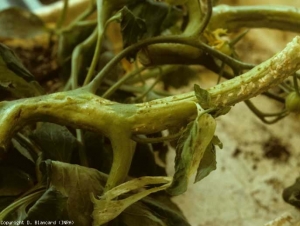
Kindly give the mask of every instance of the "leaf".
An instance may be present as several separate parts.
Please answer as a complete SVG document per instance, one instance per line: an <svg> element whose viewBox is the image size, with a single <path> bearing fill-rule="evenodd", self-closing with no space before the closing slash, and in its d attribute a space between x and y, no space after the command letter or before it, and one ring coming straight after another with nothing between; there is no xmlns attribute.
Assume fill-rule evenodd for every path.
<svg viewBox="0 0 300 226"><path fill-rule="evenodd" d="M39 84L35 81L35 77L25 68L21 61L13 51L5 45L0 43L0 89L3 89L11 93L15 98L29 97L41 95L43 92L43 90Z"/></svg>
<svg viewBox="0 0 300 226"><path fill-rule="evenodd" d="M200 162L195 179L195 183L201 180L205 177L209 175L211 171L215 170L216 168L216 161L215 146L211 143L207 148Z"/></svg>
<svg viewBox="0 0 300 226"><path fill-rule="evenodd" d="M27 148L23 147L17 139L13 138L12 140L12 144L15 149L19 151L20 155L21 154L30 161L35 164L35 160L33 159L35 159L31 153Z"/></svg>
<svg viewBox="0 0 300 226"><path fill-rule="evenodd" d="M16 74L5 66L5 65L1 64L1 59L0 62L0 90L4 90L10 93L13 97L18 98L31 97L41 95L42 91L42 89L39 84L35 81L28 82L18 75ZM1 97L0 102L2 99Z"/></svg>
<svg viewBox="0 0 300 226"><path fill-rule="evenodd" d="M60 65L63 65L70 58L75 47L86 39L92 33L95 28L96 24L87 23L85 24L77 24L71 29L64 29L59 36L58 45L58 61Z"/></svg>
<svg viewBox="0 0 300 226"><path fill-rule="evenodd" d="M48 221L53 221L61 219L63 212L64 208L66 207L67 197L63 195L53 187L51 187L47 189L47 190L28 211L28 215L24 221L28 220L32 222L35 220Z"/></svg>
<svg viewBox="0 0 300 226"><path fill-rule="evenodd" d="M227 114L231 109L231 107L229 106L225 106L227 107L223 107L219 109L215 109L217 110L214 112L214 117L216 117Z"/></svg>
<svg viewBox="0 0 300 226"><path fill-rule="evenodd" d="M0 197L3 196L16 196L26 191L33 186L33 181L31 177L26 173L19 169L13 167L7 166L0 166Z"/></svg>
<svg viewBox="0 0 300 226"><path fill-rule="evenodd" d="M166 176L166 174L165 169L157 164L155 160L155 157L151 144L147 144L137 143L136 148L132 161L129 173L129 175L133 177L152 176Z"/></svg>
<svg viewBox="0 0 300 226"><path fill-rule="evenodd" d="M0 199L0 212L13 202L17 197L15 196L1 196Z"/></svg>
<svg viewBox="0 0 300 226"><path fill-rule="evenodd" d="M207 90L203 89L198 85L196 84L194 84L194 89L196 97L201 107L205 109L206 108L208 108L211 104L211 98L210 94Z"/></svg>
<svg viewBox="0 0 300 226"><path fill-rule="evenodd" d="M126 209L124 211L120 216L121 221L126 225L135 226L145 225L150 226L167 226L162 219L161 219L152 212L147 206L140 202L137 202L130 206Z"/></svg>
<svg viewBox="0 0 300 226"><path fill-rule="evenodd" d="M51 123L42 123L41 126L36 129L31 137L40 146L43 153L44 153L45 159L50 159L65 162L70 162L71 157L73 152L77 146L77 140L72 134L66 127Z"/></svg>
<svg viewBox="0 0 300 226"><path fill-rule="evenodd" d="M39 190L24 197L23 197L12 203L0 212L0 222L1 220L12 221L20 221L24 220L27 216L26 210L28 206L35 202L35 201L39 199L44 192L44 190Z"/></svg>
<svg viewBox="0 0 300 226"><path fill-rule="evenodd" d="M212 144L218 146L221 150L223 148L223 144L220 140L218 136L214 136L212 140Z"/></svg>
<svg viewBox="0 0 300 226"><path fill-rule="evenodd" d="M187 189L189 179L192 174L196 172L197 169L207 147L210 143L213 138L215 131L216 127L216 123L214 118L210 115L204 112L199 112L197 117L195 120L188 124L185 130L180 138L179 138L177 147L176 148L175 169L175 173L173 179L172 186L166 190L172 195L178 195L184 193Z"/></svg>
<svg viewBox="0 0 300 226"><path fill-rule="evenodd" d="M176 226L178 225L183 226L190 226L186 219L183 215L179 208L171 201L169 197L164 194L165 195L157 195L155 193L153 197L149 196L141 200L144 204L150 208L151 212L163 219L167 226Z"/></svg>
<svg viewBox="0 0 300 226"><path fill-rule="evenodd" d="M0 12L0 37L8 39L8 38L17 39L15 38L26 39L33 38L46 32L46 29L44 24L42 20L31 12L20 8L10 8L4 10Z"/></svg>
<svg viewBox="0 0 300 226"><path fill-rule="evenodd" d="M91 198L94 205L94 210L92 216L94 220L93 225L95 226L104 224L110 221L116 217L124 211L129 206L150 194L158 191L165 190L170 184L171 180L167 177L140 177L142 178L137 178L130 181L124 183L108 191L102 196L99 196L100 200L96 199L93 195ZM129 195L127 198L121 199L118 197L132 191L137 190L139 189L137 193ZM153 185L156 184L162 184L161 186L153 187L146 189L148 185ZM119 198L116 200L112 199Z"/></svg>
<svg viewBox="0 0 300 226"><path fill-rule="evenodd" d="M107 177L106 175L94 169L76 165L56 161L46 160L41 166L44 172L48 172L49 185L52 186L63 195L68 197L67 204L67 210L69 218L74 221L76 225L85 226L89 226L92 224L91 220L91 216L93 209L93 204L90 199L90 194L97 195L101 195L103 192L103 185L106 183Z"/></svg>
<svg viewBox="0 0 300 226"><path fill-rule="evenodd" d="M140 40L147 30L146 27L145 21L140 18L136 16L125 6L121 11L122 18L121 19L121 28L124 46L124 48L133 44Z"/></svg>
<svg viewBox="0 0 300 226"><path fill-rule="evenodd" d="M173 22L172 24L164 23L166 18L167 18L169 12L172 13L175 11L166 4L161 2L146 0L144 1L137 1L137 4L133 4L128 6L130 11L131 10L135 17L142 19L144 22L147 29L145 31L142 37L147 38L156 36L160 34L163 28L165 29L170 26L174 24L175 20L171 21Z"/></svg>
<svg viewBox="0 0 300 226"><path fill-rule="evenodd" d="M86 153L88 158L89 166L92 168L98 169L100 171L108 174L110 171L111 166L113 159L113 152L111 147L104 137L98 133L91 132L89 131L85 131L84 136L85 145Z"/></svg>

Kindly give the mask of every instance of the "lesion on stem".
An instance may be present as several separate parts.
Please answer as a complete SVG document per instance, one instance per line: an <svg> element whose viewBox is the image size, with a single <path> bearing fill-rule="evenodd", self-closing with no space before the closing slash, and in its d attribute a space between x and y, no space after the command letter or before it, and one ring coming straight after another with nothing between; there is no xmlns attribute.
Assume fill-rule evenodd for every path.
<svg viewBox="0 0 300 226"><path fill-rule="evenodd" d="M23 99L12 101L4 101L0 103L0 146L6 147L13 135L23 126L29 123L40 121L49 121L78 128L90 130L102 133L108 136L114 131L113 127L124 128L131 134L146 134L158 132L176 124L180 121L185 120L191 120L195 115L195 103L197 100L193 92L168 97L152 101L139 104L123 104L107 100L91 93L82 88L77 90L56 93L42 96ZM265 91L281 82L290 75L294 74L300 67L300 36L297 36L289 43L285 49L273 57L240 76L224 82L213 87L208 90L212 99L212 106L219 107L231 106L237 103L251 98Z"/></svg>

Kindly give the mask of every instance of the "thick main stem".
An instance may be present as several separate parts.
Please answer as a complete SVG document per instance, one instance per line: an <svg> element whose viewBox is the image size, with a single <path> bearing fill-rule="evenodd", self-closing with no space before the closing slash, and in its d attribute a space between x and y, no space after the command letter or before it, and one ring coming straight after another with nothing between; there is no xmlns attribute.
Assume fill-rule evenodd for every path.
<svg viewBox="0 0 300 226"><path fill-rule="evenodd" d="M163 130L183 120L191 120L194 116L196 99L194 92L178 95L140 104L122 104L106 100L90 93L83 89L79 89L72 91L64 92L13 101L4 101L0 103L0 147L6 147L13 135L21 128L25 125L31 122L42 121L50 121L61 124L69 125L73 127L90 130L102 133L109 136L112 134L112 127L117 125L111 122L117 122L120 128L124 127L133 134L148 134ZM230 106L253 97L265 91L281 82L300 68L300 36L297 36L289 43L285 49L273 57L244 74L222 83L213 87L208 90L211 96L212 106L219 107Z"/></svg>

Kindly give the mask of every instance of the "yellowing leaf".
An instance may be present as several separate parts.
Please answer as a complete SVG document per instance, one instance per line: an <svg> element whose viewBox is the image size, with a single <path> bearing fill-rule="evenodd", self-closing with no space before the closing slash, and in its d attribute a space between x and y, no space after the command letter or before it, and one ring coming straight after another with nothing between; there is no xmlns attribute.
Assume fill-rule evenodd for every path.
<svg viewBox="0 0 300 226"><path fill-rule="evenodd" d="M172 195L177 195L181 194L187 190L188 182L191 175L195 173L203 156L205 151L212 140L215 132L216 126L215 120L210 114L200 112L195 120L188 124L188 125L184 132L178 141L178 144L176 148L175 169L174 179L170 188L166 191Z"/></svg>
<svg viewBox="0 0 300 226"><path fill-rule="evenodd" d="M147 196L152 193L163 190L170 186L171 178L167 177L141 177L124 183L114 188L107 192L97 200L92 194L91 198L94 205L94 210L92 216L94 220L93 225L95 226L102 225L110 221L116 217L124 211L128 207L134 203ZM115 200L114 199L129 192L131 192L138 189L140 190L138 192L130 195L127 198ZM156 187L151 186L151 188L147 189L147 185L153 185L156 184L163 184Z"/></svg>

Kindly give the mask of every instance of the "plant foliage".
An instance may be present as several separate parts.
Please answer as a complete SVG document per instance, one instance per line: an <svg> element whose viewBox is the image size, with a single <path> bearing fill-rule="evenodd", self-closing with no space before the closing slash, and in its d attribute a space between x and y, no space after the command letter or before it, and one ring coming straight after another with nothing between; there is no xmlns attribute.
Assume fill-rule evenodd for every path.
<svg viewBox="0 0 300 226"><path fill-rule="evenodd" d="M298 82L300 76L296 73L300 68L300 38L296 37L283 51L257 66L240 61L235 50L235 43L242 40L246 32L240 34L233 32L245 26L274 28L300 32L300 14L291 7L272 8L258 7L253 12L253 7L217 6L216 1L180 0L157 1L153 0L90 0L79 15L73 15L71 21L67 21L67 15L72 15L72 7L65 0L63 9L57 20L56 26L25 10L11 9L0 12L0 47L0 222L12 222L65 223L83 226L95 225L113 225L186 226L190 225L179 209L171 200L171 196L183 194L187 189L192 176L199 182L217 168L216 154L223 145L216 135L217 117L227 114L234 104L244 101L263 122L273 123L298 110L299 89ZM261 94L278 101L284 109L276 114L265 114L255 107L248 99ZM26 68L36 68L26 61L28 54L37 59L45 57L43 68L46 77L38 78ZM218 81L208 90L200 87L208 87L197 77L204 76L203 67L219 75ZM174 176L166 174L168 143L176 147ZM46 49L51 56L40 55L39 48ZM288 193L283 197L290 202L293 197ZM285 82L291 74L293 80Z"/></svg>

